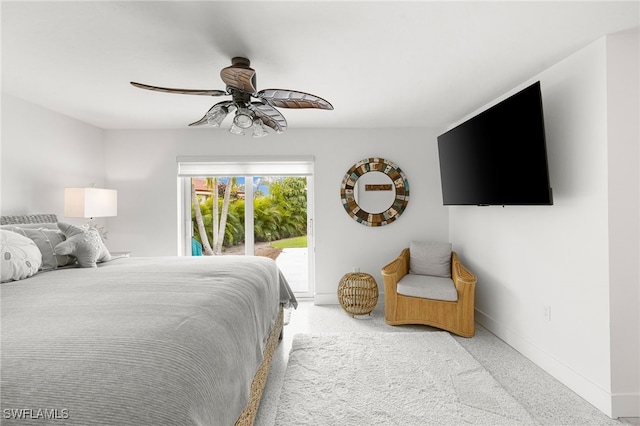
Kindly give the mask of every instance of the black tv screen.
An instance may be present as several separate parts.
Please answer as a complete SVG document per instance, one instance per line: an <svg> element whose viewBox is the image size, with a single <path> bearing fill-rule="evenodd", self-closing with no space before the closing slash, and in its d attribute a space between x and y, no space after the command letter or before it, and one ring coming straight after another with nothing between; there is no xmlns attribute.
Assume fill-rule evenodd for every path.
<svg viewBox="0 0 640 426"><path fill-rule="evenodd" d="M553 205L552 194L549 179L540 81L528 87L437 137L443 198L443 205Z"/></svg>

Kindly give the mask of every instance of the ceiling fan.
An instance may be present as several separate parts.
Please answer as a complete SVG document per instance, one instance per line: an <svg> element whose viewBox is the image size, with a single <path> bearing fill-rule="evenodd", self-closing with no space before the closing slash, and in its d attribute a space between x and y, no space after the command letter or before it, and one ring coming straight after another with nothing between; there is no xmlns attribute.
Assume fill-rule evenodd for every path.
<svg viewBox="0 0 640 426"><path fill-rule="evenodd" d="M222 101L213 105L201 119L188 125L190 126L209 124L215 127L219 127L228 114L235 111L233 122L229 132L240 135L244 135L244 130L253 128L253 137L262 137L268 134L266 126L281 134L287 127L287 122L284 116L274 107L285 108L312 108L333 110L333 106L323 98L307 93L293 90L279 89L267 89L256 91L256 71L250 67L250 62L247 58L239 57L233 57L232 65L222 69L220 73L221 78L226 85L226 90L206 90L166 88L131 82L133 86L148 90L170 93L211 96L221 96L230 95L232 100ZM258 100L252 101L252 97Z"/></svg>

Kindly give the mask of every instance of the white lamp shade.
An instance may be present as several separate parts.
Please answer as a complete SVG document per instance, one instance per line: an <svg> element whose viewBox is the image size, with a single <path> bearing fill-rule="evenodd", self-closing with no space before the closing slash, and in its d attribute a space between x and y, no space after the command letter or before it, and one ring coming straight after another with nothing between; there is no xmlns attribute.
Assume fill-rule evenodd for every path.
<svg viewBox="0 0 640 426"><path fill-rule="evenodd" d="M88 218L117 216L117 191L115 190L96 188L65 188L64 211L64 216L69 217Z"/></svg>

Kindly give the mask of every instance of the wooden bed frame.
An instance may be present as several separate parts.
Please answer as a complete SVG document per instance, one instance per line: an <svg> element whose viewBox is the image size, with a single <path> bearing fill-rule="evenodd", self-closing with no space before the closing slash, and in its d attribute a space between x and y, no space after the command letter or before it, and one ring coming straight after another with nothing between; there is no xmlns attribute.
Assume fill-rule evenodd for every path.
<svg viewBox="0 0 640 426"><path fill-rule="evenodd" d="M237 426L253 426L256 415L258 411L263 391L267 381L274 352L279 342L282 338L283 322L283 306L281 303L278 313L275 324L269 336L267 343L263 352L263 360L258 369L255 375L251 385L249 400L246 407L235 424Z"/></svg>

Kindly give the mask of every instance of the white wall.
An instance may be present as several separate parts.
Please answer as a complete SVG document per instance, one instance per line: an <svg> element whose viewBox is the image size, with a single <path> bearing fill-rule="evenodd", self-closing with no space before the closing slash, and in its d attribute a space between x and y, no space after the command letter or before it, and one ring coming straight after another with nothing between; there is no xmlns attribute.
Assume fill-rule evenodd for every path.
<svg viewBox="0 0 640 426"><path fill-rule="evenodd" d="M616 402L613 406L614 416L624 416L635 410L635 416L640 416L640 234L640 116L640 70L639 59L640 45L637 31L630 34L618 34L607 38L608 131L609 209L609 263L611 330L611 387Z"/></svg>
<svg viewBox="0 0 640 426"><path fill-rule="evenodd" d="M615 371L616 376L638 372L637 340L631 337L631 354L623 355L621 348L630 334L639 335L637 315L618 313L622 309L638 312L637 246L638 242L638 161L636 133L634 153L627 161L612 166L617 177L628 176L631 180L631 194L620 187L611 192L610 175L611 124L608 120L608 68L613 66L613 58L607 58L607 40L601 39L524 83L494 103L537 80L541 80L551 182L554 192L554 206L450 207L450 236L479 277L476 301L478 320L492 331L607 414L617 416L639 416L638 405L632 406L627 402L639 395L638 383L620 378L612 382L612 361L620 362ZM610 333L610 319L625 316L630 320L616 333ZM629 56L637 59L638 49L616 55L621 67L626 67ZM617 253L631 247L631 256L610 261L610 251ZM630 269L630 280L618 288L619 271ZM631 235L625 237L624 224L612 224L616 218L632 224ZM626 135L616 146L635 142L632 135ZM543 315L545 306L551 306L550 322ZM634 91L627 91L624 99L637 96L637 82ZM625 402L618 398L617 384L625 394ZM630 205L634 210L630 214L620 211ZM614 204L608 204L614 194Z"/></svg>
<svg viewBox="0 0 640 426"><path fill-rule="evenodd" d="M12 96L2 94L2 109L1 178L1 214L6 215L44 213L56 213L59 220L77 224L87 222L83 219L64 219L64 187L84 187L93 184L97 187L103 187L105 170L103 136L103 130ZM103 220L96 219L95 224L104 224Z"/></svg>
<svg viewBox="0 0 640 426"><path fill-rule="evenodd" d="M106 177L109 187L119 190L119 216L109 220L110 249L120 251L130 251L139 256L175 255L177 251L178 230L176 168L176 156L255 155L313 156L315 160L314 188L315 194L315 303L338 303L336 292L340 278L355 267L374 276L382 287L380 268L395 258L411 239L448 240L448 213L441 200L435 130L423 129L382 129L288 130L283 134L260 139L231 135L226 130L209 128L190 129L170 131L107 130L105 139L106 159ZM341 205L340 188L343 176L353 163L372 156L387 158L397 164L406 174L411 190L408 206L403 215L390 225L374 228L364 226L351 219Z"/></svg>

